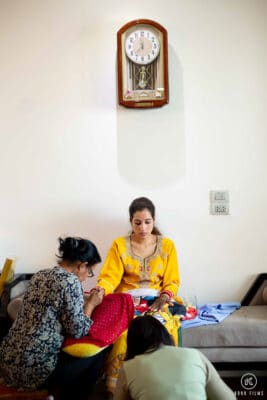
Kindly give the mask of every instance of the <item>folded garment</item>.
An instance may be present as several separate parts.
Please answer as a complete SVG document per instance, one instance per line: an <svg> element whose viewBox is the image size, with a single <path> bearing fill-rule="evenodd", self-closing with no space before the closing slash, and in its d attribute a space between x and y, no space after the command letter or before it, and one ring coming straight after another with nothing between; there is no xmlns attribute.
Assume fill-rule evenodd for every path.
<svg viewBox="0 0 267 400"><path fill-rule="evenodd" d="M209 321L220 322L222 321L229 315L234 311L239 308L240 308L240 303L232 302L227 302L229 303L209 304L205 304L201 306L198 308L198 312L199 318L205 320Z"/></svg>
<svg viewBox="0 0 267 400"><path fill-rule="evenodd" d="M181 321L182 329L185 329L191 327L195 327L204 325L215 324L222 322L225 318L231 314L236 310L240 308L241 304L238 302L224 302L226 303L221 303L203 304L198 307L198 314L195 319Z"/></svg>
<svg viewBox="0 0 267 400"><path fill-rule="evenodd" d="M134 306L132 296L125 293L108 294L104 297L102 303L94 309L91 317L94 322L87 335L78 339L71 337L66 338L63 344L62 350L70 355L78 357L88 357L94 355L115 341L127 328L134 316Z"/></svg>

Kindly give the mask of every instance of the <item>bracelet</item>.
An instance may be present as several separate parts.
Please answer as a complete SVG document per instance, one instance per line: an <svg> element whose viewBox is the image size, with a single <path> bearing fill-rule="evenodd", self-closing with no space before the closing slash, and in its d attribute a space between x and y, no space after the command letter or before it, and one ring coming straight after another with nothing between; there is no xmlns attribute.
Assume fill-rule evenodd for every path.
<svg viewBox="0 0 267 400"><path fill-rule="evenodd" d="M161 294L159 298L165 302L165 303L169 303L170 299L168 295L166 293L162 293L164 294Z"/></svg>
<svg viewBox="0 0 267 400"><path fill-rule="evenodd" d="M160 296L163 295L163 294L168 296L170 300L171 298L172 300L173 296L172 292L168 290L165 290L161 292L160 295Z"/></svg>
<svg viewBox="0 0 267 400"><path fill-rule="evenodd" d="M104 291L104 295L105 293L105 289L100 288L102 287L97 286L95 287L94 287L90 290L89 294L90 294L96 291L99 292L102 290Z"/></svg>

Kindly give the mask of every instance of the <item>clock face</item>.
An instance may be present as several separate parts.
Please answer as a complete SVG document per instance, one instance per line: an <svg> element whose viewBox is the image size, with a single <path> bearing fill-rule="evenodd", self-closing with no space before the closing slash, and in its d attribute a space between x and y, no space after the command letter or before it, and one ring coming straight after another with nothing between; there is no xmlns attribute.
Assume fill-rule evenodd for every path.
<svg viewBox="0 0 267 400"><path fill-rule="evenodd" d="M125 45L125 51L127 55L131 61L137 64L145 65L151 63L158 57L160 49L160 43L158 38L156 34L152 30L146 29L136 29L126 38Z"/></svg>

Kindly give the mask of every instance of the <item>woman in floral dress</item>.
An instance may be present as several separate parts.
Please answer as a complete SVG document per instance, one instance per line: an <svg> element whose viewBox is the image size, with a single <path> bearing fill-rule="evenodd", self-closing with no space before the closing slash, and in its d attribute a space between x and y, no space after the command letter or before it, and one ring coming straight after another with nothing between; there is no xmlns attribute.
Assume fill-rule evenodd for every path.
<svg viewBox="0 0 267 400"><path fill-rule="evenodd" d="M92 242L86 239L73 237L68 237L64 239L59 238L59 248L58 265L50 269L44 269L34 274L23 298L23 303L13 324L0 346L0 375L6 385L16 388L29 391L44 387L56 387L60 389L59 397L65 400L69 398L82 399L86 398L98 376L101 369L104 356L104 351L93 357L83 359L70 356L61 351L62 344L66 336L79 338L87 334L92 324L91 315L96 306L102 302L103 294L102 290L94 291L85 301L81 282L94 275L93 270L101 260L100 256L96 247Z"/></svg>

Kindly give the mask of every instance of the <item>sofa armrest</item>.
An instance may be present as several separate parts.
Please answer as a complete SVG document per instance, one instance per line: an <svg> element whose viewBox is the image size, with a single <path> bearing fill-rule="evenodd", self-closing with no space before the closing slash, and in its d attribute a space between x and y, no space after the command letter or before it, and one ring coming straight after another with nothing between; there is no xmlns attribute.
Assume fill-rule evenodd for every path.
<svg viewBox="0 0 267 400"><path fill-rule="evenodd" d="M255 280L252 284L248 291L245 295L241 302L241 306L256 305L262 305L267 304L266 299L267 277L267 273L262 273L257 276Z"/></svg>
<svg viewBox="0 0 267 400"><path fill-rule="evenodd" d="M8 318L7 307L11 299L12 289L21 282L30 280L33 275L33 273L26 273L22 274L16 275L12 281L4 284L3 292L0 299L0 318Z"/></svg>
<svg viewBox="0 0 267 400"><path fill-rule="evenodd" d="M22 273L24 274L15 275L14 279L11 282L5 283L4 288L4 290L10 293L11 293L11 289L15 286L20 282L32 279L33 273Z"/></svg>

